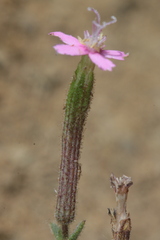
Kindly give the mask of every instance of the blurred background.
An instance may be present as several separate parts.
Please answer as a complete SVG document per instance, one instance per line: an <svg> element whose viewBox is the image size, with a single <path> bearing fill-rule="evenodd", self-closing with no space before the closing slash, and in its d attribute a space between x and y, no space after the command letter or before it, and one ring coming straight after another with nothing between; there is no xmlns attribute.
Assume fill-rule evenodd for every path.
<svg viewBox="0 0 160 240"><path fill-rule="evenodd" d="M131 239L142 240L159 240L160 212L160 86L159 78L160 74L160 27L159 0L84 0L0 0L0 7L0 157L0 240L49 240L54 239L50 231L49 222L54 221L54 213L56 198L55 190L58 184L58 175L61 152L61 136L63 116L63 107L71 78L81 57L74 57L57 55L51 46L60 43L60 39L47 35L52 31L59 31L76 36L83 36L83 30L91 30L91 22L95 17L94 13L87 11L87 7L92 7L98 10L103 21L110 21L110 16L114 15L118 19L117 23L107 27L104 31L107 36L107 49L118 50L129 52L130 56L123 61L114 61L117 65L112 72L104 72L96 67L95 73L96 81L94 92L94 97L85 130L81 156L82 174L79 184L76 219L71 226L71 231L82 220L86 220L86 226L81 236L83 240L107 240L112 238L111 232L110 219L107 213L107 208L116 206L113 190L110 188L109 177L112 172L117 176L127 175L132 177L134 184L130 189L128 203L128 210L131 214L132 224Z"/></svg>

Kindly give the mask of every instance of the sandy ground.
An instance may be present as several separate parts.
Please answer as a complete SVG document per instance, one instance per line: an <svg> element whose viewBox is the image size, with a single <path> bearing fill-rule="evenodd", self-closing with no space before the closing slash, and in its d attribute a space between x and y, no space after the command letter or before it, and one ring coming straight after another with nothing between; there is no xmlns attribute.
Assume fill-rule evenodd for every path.
<svg viewBox="0 0 160 240"><path fill-rule="evenodd" d="M61 41L46 34L51 31L61 31L71 35L83 37L83 30L91 30L91 22L94 18L94 14L86 10L88 6L96 8L100 13L103 21L109 21L112 15L116 16L118 20L116 24L108 26L105 30L107 37L107 48L129 52L130 56L124 61L114 61L117 66L113 72L105 72L96 68L96 82L94 90L94 98L86 126L81 157L82 169L82 175L79 185L77 208L77 215L75 221L71 226L72 230L81 220L86 219L86 226L81 236L82 240L100 240L111 239L110 219L107 213L107 207L115 207L114 192L110 189L109 178L111 171L118 176L125 174L132 177L134 184L130 190L128 208L132 218L132 230L131 239L142 240L159 240L160 212L160 86L159 78L160 74L160 27L159 0L97 0L0 0L0 7L0 146L0 240L49 240L54 239L49 228L49 222L54 221L54 212L56 197L54 190L57 189L57 184L61 147L61 136L63 116L63 108L71 77L81 57L56 55L51 46Z"/></svg>

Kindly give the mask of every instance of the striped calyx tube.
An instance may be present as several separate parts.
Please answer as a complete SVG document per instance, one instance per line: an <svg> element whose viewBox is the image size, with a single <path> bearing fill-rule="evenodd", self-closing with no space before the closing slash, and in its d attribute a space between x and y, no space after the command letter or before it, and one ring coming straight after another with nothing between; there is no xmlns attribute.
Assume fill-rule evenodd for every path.
<svg viewBox="0 0 160 240"><path fill-rule="evenodd" d="M62 150L60 170L59 177L59 185L57 195L57 200L55 216L62 229L63 236L67 238L68 236L68 227L70 223L74 220L75 214L76 196L77 190L77 186L81 171L81 169L79 161L81 144L83 133L83 131L92 98L92 93L94 82L94 73L93 73L95 65L91 61L87 55L81 57L81 59L75 72L71 83L67 97L65 108L65 115L63 128L62 141Z"/></svg>

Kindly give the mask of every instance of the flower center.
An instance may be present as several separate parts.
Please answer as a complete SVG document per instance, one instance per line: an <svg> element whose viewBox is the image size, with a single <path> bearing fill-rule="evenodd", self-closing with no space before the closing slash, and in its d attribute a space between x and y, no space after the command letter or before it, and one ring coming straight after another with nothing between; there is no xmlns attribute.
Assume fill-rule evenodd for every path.
<svg viewBox="0 0 160 240"><path fill-rule="evenodd" d="M90 35L87 36L85 33L84 36L85 34L84 39L81 39L79 36L78 38L81 44L85 45L87 47L91 50L93 50L97 52L98 52L105 47L104 42L106 39L106 37L102 34L104 33L100 33L98 36Z"/></svg>
<svg viewBox="0 0 160 240"><path fill-rule="evenodd" d="M96 21L95 19L92 23L92 34L88 34L90 33L87 31L84 32L84 39L81 39L79 36L78 38L81 44L85 45L87 47L92 51L100 52L105 46L104 42L106 41L106 36L103 35L102 31L106 26L116 22L117 21L115 17L114 16L110 17L112 18L112 21L108 22L109 23L105 22L104 21L101 25L100 20L100 16L97 10L96 10L92 8L88 8L89 11L93 11L96 15Z"/></svg>

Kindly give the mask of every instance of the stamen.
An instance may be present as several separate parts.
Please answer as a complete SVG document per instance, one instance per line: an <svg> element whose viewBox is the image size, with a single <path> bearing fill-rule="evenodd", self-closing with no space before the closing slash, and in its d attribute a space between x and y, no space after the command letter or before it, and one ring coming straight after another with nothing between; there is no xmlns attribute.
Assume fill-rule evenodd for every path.
<svg viewBox="0 0 160 240"><path fill-rule="evenodd" d="M106 46L103 44L106 40L106 36L104 36L99 40L98 45L99 43L99 46L103 47L101 46Z"/></svg>
<svg viewBox="0 0 160 240"><path fill-rule="evenodd" d="M85 39L90 37L90 35L88 31L86 31L88 30L84 31L84 37Z"/></svg>

